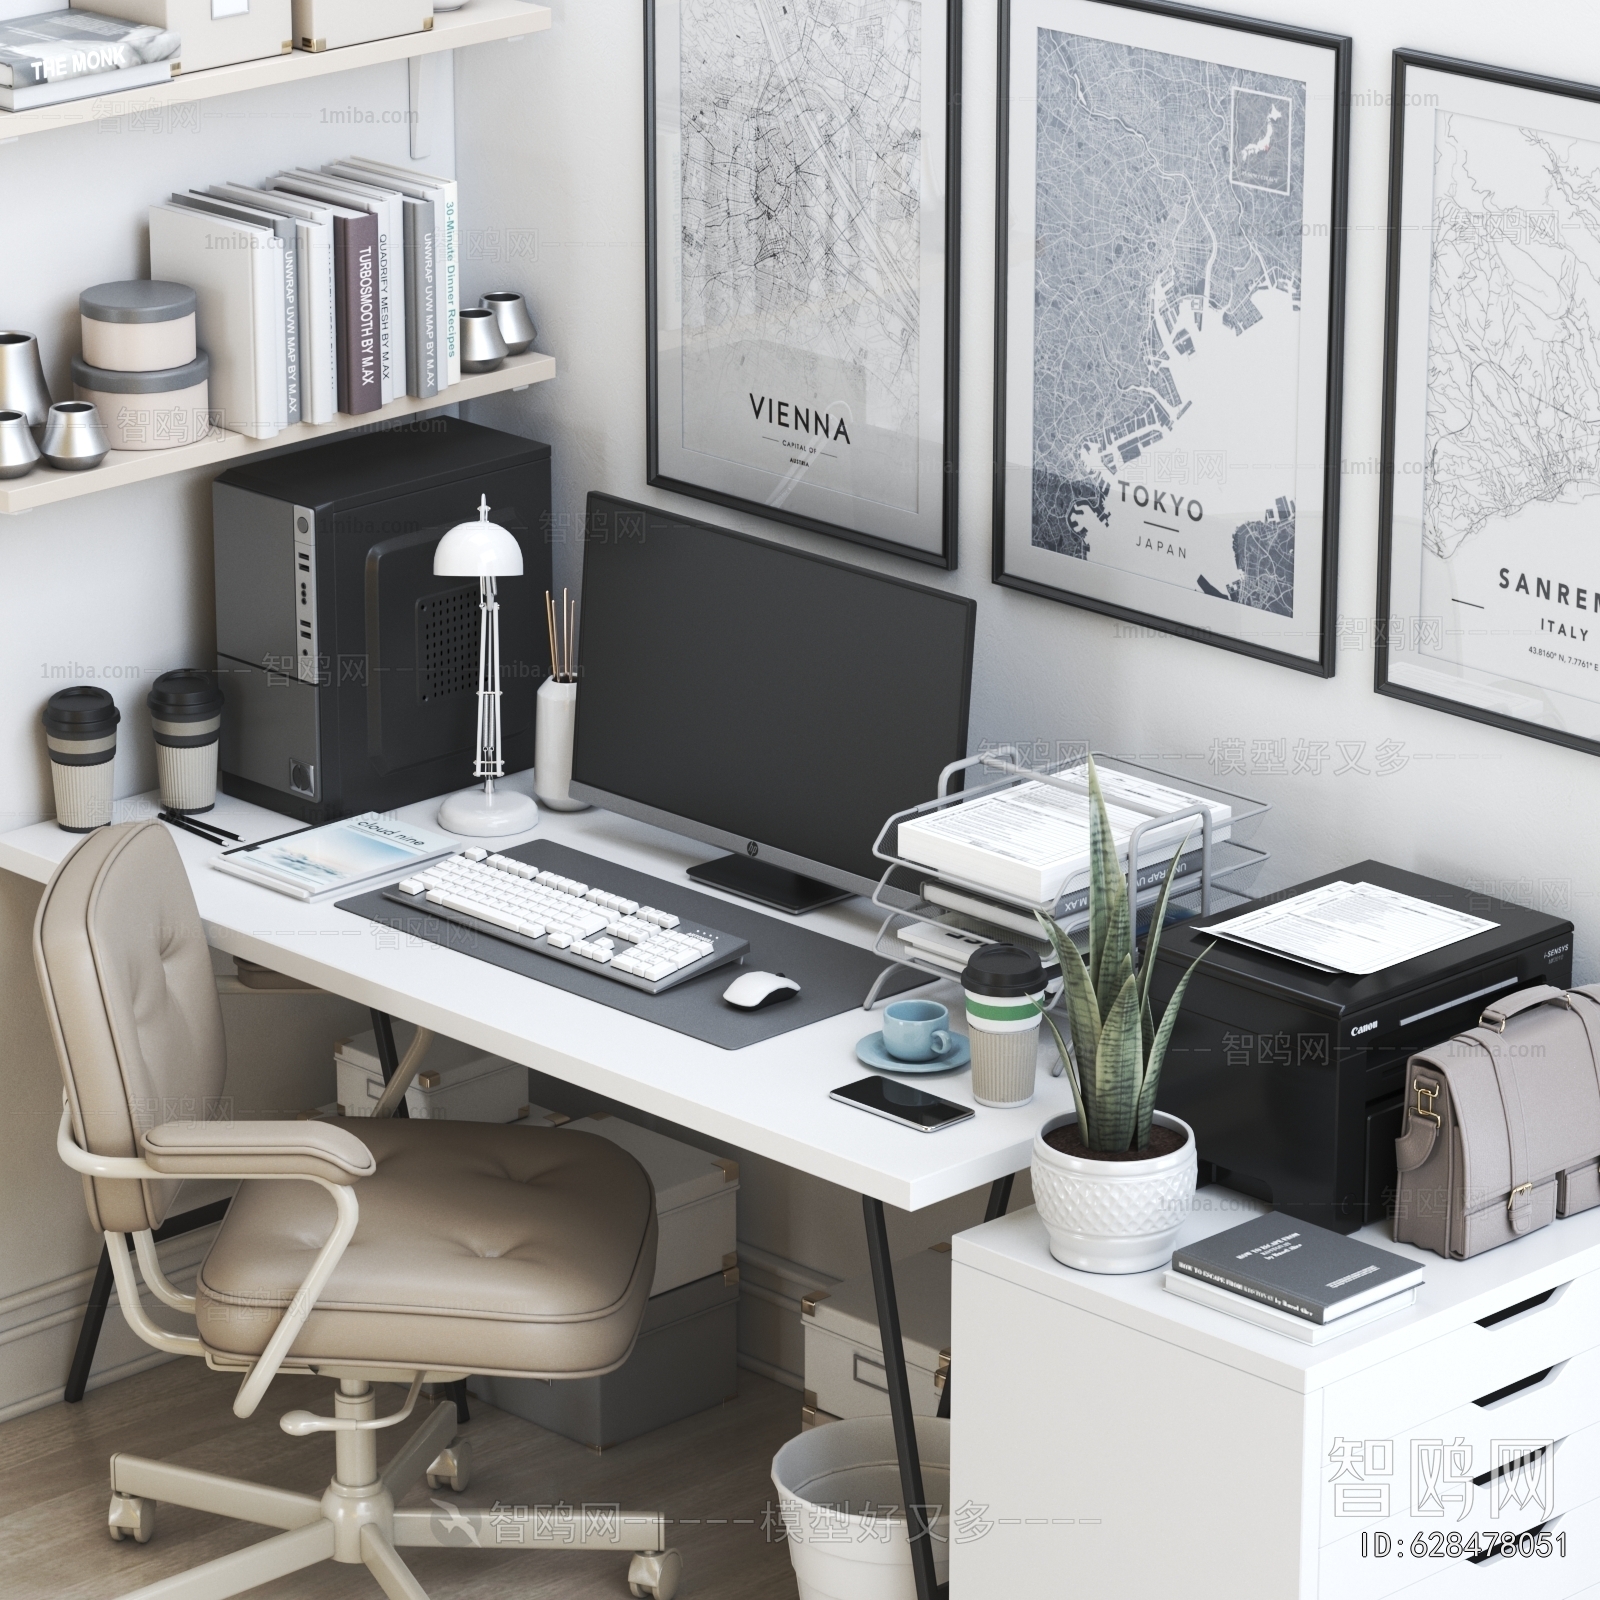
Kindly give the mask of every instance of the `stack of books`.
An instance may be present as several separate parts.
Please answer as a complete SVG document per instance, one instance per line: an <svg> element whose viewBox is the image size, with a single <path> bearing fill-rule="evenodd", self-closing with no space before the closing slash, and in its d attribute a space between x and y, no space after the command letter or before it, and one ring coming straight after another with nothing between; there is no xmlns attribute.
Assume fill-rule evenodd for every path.
<svg viewBox="0 0 1600 1600"><path fill-rule="evenodd" d="M150 210L151 276L195 288L201 341L211 357L211 403L223 427L263 440L296 423L327 424L339 413L362 416L403 397L430 399L461 379L458 184L353 157L323 168L281 172L259 187L230 183L175 194Z"/></svg>
<svg viewBox="0 0 1600 1600"><path fill-rule="evenodd" d="M64 2L52 9L28 0L29 15L11 15L12 7L0 0L0 111L18 112L170 81L180 53L181 39L176 33L83 10L66 9Z"/></svg>
<svg viewBox="0 0 1600 1600"><path fill-rule="evenodd" d="M1176 1251L1163 1283L1169 1292L1308 1343L1319 1343L1412 1305L1425 1271L1419 1262L1273 1211Z"/></svg>

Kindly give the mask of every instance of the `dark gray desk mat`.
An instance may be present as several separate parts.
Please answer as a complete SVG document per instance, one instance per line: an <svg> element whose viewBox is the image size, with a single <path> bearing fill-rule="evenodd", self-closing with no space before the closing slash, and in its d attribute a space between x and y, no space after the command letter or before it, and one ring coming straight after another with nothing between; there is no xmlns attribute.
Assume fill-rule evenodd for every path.
<svg viewBox="0 0 1600 1600"><path fill-rule="evenodd" d="M860 1006L875 978L889 963L881 956L781 918L694 891L549 841L535 841L503 852L512 858L619 893L748 940L750 947L742 966L731 963L655 996L386 899L376 890L337 903L339 909L484 960L728 1050L736 1050ZM755 1012L738 1011L722 1002L721 993L740 971L779 971L802 985L799 996ZM932 981L914 969L900 969L887 980L882 994L891 995ZM863 1015L863 1034L871 1029Z"/></svg>

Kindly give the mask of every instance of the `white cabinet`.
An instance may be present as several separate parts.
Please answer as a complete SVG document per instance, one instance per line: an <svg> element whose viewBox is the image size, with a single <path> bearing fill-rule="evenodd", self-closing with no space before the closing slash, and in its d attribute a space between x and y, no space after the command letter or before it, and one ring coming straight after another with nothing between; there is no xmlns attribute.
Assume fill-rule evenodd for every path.
<svg viewBox="0 0 1600 1600"><path fill-rule="evenodd" d="M1043 1229L1030 1208L955 1237L952 1296L952 1600L989 1600L1067 1592L1143 1600L1376 1600L1402 1593L1410 1600L1561 1600L1590 1591L1600 1600L1600 1213L1575 1217L1466 1263L1391 1245L1379 1227L1360 1236L1426 1263L1428 1275L1414 1306L1313 1347L1164 1292L1161 1271L1116 1278L1073 1272L1050 1258ZM1264 1208L1224 1190L1201 1190L1183 1243L1229 1227ZM1550 1539L1524 1541L1525 1554L1471 1562L1471 1537L1539 1529Z"/></svg>

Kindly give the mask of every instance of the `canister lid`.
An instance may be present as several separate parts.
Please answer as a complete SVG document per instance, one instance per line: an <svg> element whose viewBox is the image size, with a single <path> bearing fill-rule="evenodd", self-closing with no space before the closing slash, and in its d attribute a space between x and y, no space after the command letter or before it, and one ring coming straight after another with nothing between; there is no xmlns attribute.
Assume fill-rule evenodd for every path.
<svg viewBox="0 0 1600 1600"><path fill-rule="evenodd" d="M74 385L91 392L115 394L154 394L183 391L194 387L209 378L210 363L208 354L201 350L192 362L180 367L146 372L125 372L93 367L79 357L73 357L71 365Z"/></svg>
<svg viewBox="0 0 1600 1600"><path fill-rule="evenodd" d="M972 993L995 998L1017 998L1036 995L1046 987L1047 980L1038 957L1028 949L1010 943L993 943L979 948L969 959L961 979L963 987Z"/></svg>
<svg viewBox="0 0 1600 1600"><path fill-rule="evenodd" d="M197 303L196 292L188 286L160 280L130 280L101 284L85 290L80 294L80 312L85 317L96 322L130 324L158 323L176 320L195 314Z"/></svg>
<svg viewBox="0 0 1600 1600"><path fill-rule="evenodd" d="M97 740L113 734L120 720L120 713L108 691L89 685L78 685L59 691L50 697L43 711L43 721L47 734L54 738L66 740Z"/></svg>
<svg viewBox="0 0 1600 1600"><path fill-rule="evenodd" d="M146 701L153 718L165 722L206 722L222 713L225 700L213 674L202 669L177 669L160 675L152 686Z"/></svg>

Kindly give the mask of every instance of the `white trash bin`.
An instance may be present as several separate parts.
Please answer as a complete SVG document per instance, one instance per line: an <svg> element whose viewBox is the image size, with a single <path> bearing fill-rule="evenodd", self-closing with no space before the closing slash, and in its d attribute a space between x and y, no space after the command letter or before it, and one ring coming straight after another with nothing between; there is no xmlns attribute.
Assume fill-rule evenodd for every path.
<svg viewBox="0 0 1600 1600"><path fill-rule="evenodd" d="M843 1419L808 1431L787 1442L774 1458L772 1471L801 1600L916 1600L892 1421L882 1416ZM917 1417L916 1426L926 1498L932 1516L936 1567L940 1583L948 1580L949 1500L949 1419Z"/></svg>

